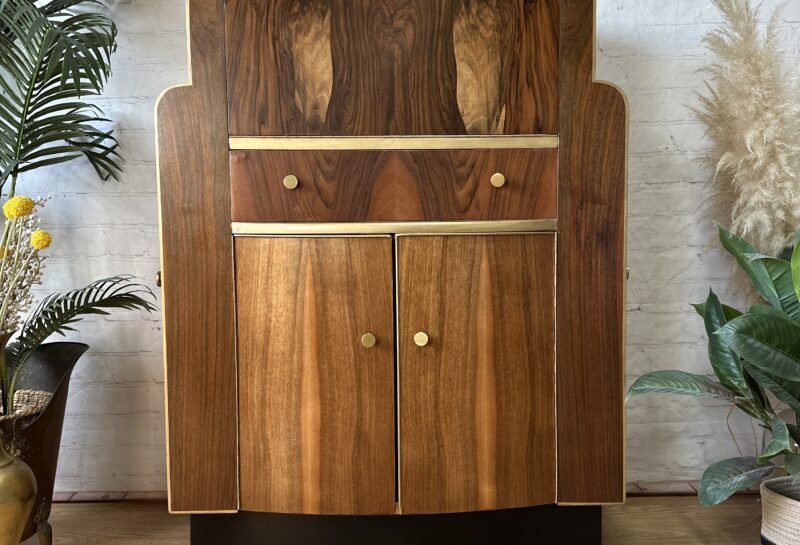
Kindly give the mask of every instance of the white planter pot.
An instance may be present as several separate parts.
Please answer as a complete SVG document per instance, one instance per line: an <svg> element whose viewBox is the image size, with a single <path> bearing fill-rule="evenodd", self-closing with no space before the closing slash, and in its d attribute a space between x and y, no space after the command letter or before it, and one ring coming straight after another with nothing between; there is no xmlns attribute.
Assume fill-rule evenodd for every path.
<svg viewBox="0 0 800 545"><path fill-rule="evenodd" d="M765 481L761 487L762 509L763 514L762 525L762 545L800 545L800 483L791 477L782 477Z"/></svg>

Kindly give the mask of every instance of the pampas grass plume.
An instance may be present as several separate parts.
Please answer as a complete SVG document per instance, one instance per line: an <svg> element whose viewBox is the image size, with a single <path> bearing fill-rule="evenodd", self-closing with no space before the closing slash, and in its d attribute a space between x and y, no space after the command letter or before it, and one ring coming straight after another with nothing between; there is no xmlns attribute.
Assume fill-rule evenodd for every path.
<svg viewBox="0 0 800 545"><path fill-rule="evenodd" d="M776 10L762 34L759 29L759 9L748 0L712 0L723 16L723 25L706 36L704 43L716 59L701 70L706 76L706 93L699 97L700 107L693 111L704 125L712 145L702 158L704 163L715 171L715 197L710 210L718 222L730 225L732 231L749 240L764 253L776 255L793 243L800 221L800 96L796 82L781 66L781 51L776 24L780 9Z"/></svg>

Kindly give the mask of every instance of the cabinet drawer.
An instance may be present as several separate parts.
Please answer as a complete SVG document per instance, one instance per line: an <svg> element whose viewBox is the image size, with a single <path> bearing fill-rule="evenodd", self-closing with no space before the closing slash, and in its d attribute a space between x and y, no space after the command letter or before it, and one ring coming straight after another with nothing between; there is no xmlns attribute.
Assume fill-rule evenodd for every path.
<svg viewBox="0 0 800 545"><path fill-rule="evenodd" d="M232 218L235 222L345 222L370 221L435 221L555 219L557 206L557 149L496 149L492 150L356 151L276 151L252 150L231 152Z"/></svg>

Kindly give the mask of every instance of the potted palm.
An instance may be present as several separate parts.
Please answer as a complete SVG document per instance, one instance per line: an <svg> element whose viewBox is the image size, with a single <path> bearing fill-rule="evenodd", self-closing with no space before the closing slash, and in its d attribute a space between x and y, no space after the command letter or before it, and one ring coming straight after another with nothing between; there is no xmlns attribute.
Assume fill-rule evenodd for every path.
<svg viewBox="0 0 800 545"><path fill-rule="evenodd" d="M708 354L714 378L676 370L658 371L641 376L629 389L628 399L644 394L659 393L712 398L729 403L756 420L765 431L765 440L760 451L751 456L721 460L708 467L701 478L699 500L703 506L720 504L737 491L755 485L778 470L783 470L788 476L764 482L762 488L764 511L763 531L765 543L784 545L800 540L800 471L800 323L800 245L796 246L790 260L762 255L746 241L720 228L720 240L725 249L734 256L763 299L744 312L722 304L712 290L705 303L693 306L703 319L708 338Z"/></svg>
<svg viewBox="0 0 800 545"><path fill-rule="evenodd" d="M0 468L16 466L8 461L7 450L29 465L37 479L38 491L32 512L24 517L18 503L16 519L24 519L23 540L38 532L42 543L51 543L51 530L47 524L70 374L77 360L88 347L73 343L43 343L51 334L69 332L74 322L89 314L106 314L111 309L154 311L152 291L124 275L97 281L84 288L47 297L25 318L33 302L29 292L31 285L39 281L44 251L50 242L50 235L38 229L38 213L44 203L17 194L25 174L37 169L85 158L101 178L117 178L121 168L117 142L111 130L102 127L109 121L91 99L101 94L111 71L111 57L116 48L117 29L113 21L102 12L99 0L0 0L0 194L7 199L3 208L6 229L0 244L0 299L8 303L0 306L0 408L0 437L7 448L0 449ZM16 543L19 538L2 529L11 526L0 495L0 545Z"/></svg>
<svg viewBox="0 0 800 545"><path fill-rule="evenodd" d="M53 334L63 334L85 315L106 314L112 309L133 309L154 310L151 291L123 276L101 280L79 290L54 294L44 299L32 312L28 313L33 302L30 290L40 279L45 258L42 254L52 243L50 233L38 228L39 220L36 209L43 204L24 196L15 196L3 205L5 221L0 250L0 467L0 480L8 490L22 490L21 494L0 496L0 519L5 521L6 541L0 531L0 543L15 544L38 529L42 543L50 543L51 532L47 520L54 478L69 375L73 366L88 347L74 343L42 344ZM40 510L31 514L35 502Z"/></svg>

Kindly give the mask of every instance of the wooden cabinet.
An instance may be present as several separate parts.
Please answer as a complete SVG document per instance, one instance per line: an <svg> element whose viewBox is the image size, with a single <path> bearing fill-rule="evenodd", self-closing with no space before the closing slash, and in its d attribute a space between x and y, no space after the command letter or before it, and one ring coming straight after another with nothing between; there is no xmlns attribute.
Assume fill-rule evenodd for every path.
<svg viewBox="0 0 800 545"><path fill-rule="evenodd" d="M400 457L401 502L404 513L439 513L511 508L554 503L555 499L555 237L551 234L534 235L399 237L398 242ZM427 334L428 343L418 347L414 336L420 332Z"/></svg>
<svg viewBox="0 0 800 545"><path fill-rule="evenodd" d="M191 84L170 89L159 102L157 117L162 253L170 510L187 513L254 511L341 515L454 512L549 504L604 504L624 501L624 380L626 153L626 105L618 90L594 80L594 0L189 0Z"/></svg>
<svg viewBox="0 0 800 545"><path fill-rule="evenodd" d="M399 237L397 241L397 276L392 284L392 238L239 238L236 243L239 368L239 423L241 508L250 511L320 514L382 514L395 512L395 435L399 432L399 501L404 513L444 513L530 506L555 502L555 440L554 235ZM395 401L395 372L399 375L398 405ZM395 356L394 327L400 332ZM393 306L399 305L396 325Z"/></svg>
<svg viewBox="0 0 800 545"><path fill-rule="evenodd" d="M236 243L239 387L240 502L242 510L310 514L386 514L395 512L394 349L392 270L392 240L387 237L375 238L240 238ZM361 338L368 333L375 337L375 346L365 347Z"/></svg>

